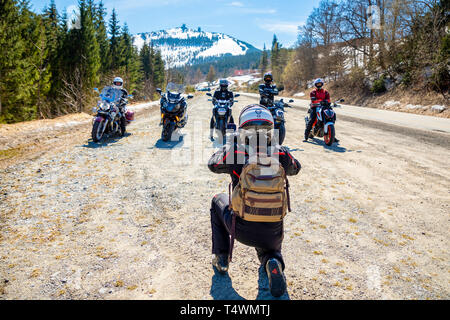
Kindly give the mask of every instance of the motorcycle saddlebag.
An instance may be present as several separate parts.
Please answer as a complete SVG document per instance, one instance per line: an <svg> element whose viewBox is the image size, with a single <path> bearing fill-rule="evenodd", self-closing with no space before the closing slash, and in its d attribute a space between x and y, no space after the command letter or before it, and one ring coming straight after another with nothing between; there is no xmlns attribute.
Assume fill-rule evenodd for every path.
<svg viewBox="0 0 450 320"><path fill-rule="evenodd" d="M134 112L129 110L128 110L125 115L127 121L134 121Z"/></svg>

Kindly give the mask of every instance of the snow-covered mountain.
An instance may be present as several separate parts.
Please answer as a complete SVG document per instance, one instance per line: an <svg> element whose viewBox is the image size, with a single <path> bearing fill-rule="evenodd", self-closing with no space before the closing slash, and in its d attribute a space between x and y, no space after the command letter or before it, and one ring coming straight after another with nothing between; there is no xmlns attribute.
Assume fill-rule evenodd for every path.
<svg viewBox="0 0 450 320"><path fill-rule="evenodd" d="M149 44L153 44L154 48L159 49L168 68L179 67L201 63L215 60L225 56L234 56L245 55L259 50L253 46L245 42L236 39L230 36L220 33L201 31L199 27L198 31L184 27L147 33L141 33L134 36L134 45L140 50L145 43Z"/></svg>

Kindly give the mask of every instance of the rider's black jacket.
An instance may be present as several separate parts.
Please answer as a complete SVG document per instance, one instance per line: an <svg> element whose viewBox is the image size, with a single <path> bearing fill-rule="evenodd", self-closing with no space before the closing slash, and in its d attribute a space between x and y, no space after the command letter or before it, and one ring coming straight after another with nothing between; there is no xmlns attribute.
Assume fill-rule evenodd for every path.
<svg viewBox="0 0 450 320"><path fill-rule="evenodd" d="M267 106L265 105L268 104L263 101L263 95L268 97L272 102L273 104L274 100L274 96L279 94L277 87L273 84L268 85L266 84L260 84L259 87L259 92L261 97L260 104Z"/></svg>
<svg viewBox="0 0 450 320"><path fill-rule="evenodd" d="M215 173L226 173L231 175L233 188L238 184L240 175L244 166L248 161L249 154L246 145L236 143L228 143L222 147L222 149L213 154L208 163L208 166L211 171ZM288 176L297 175L301 168L299 161L294 158L289 152L287 148L282 146L273 147L272 154L279 157L279 161Z"/></svg>
<svg viewBox="0 0 450 320"><path fill-rule="evenodd" d="M217 90L214 92L213 99L214 100L229 100L233 101L234 97L233 92L226 90L227 91Z"/></svg>

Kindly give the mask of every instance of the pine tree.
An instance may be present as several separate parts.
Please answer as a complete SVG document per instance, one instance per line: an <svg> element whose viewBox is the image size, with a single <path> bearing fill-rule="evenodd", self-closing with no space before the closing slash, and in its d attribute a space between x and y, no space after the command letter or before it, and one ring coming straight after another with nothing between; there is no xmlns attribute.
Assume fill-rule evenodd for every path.
<svg viewBox="0 0 450 320"><path fill-rule="evenodd" d="M136 49L133 45L132 41L132 37L129 31L127 24L125 23L123 28L120 41L121 57L122 57L121 61L123 73L125 78L124 80L128 90L132 92L136 90L139 86L139 82L141 81L140 64L139 56Z"/></svg>
<svg viewBox="0 0 450 320"><path fill-rule="evenodd" d="M158 49L157 51L156 49L153 62L153 83L155 87L159 88L163 88L165 81L165 69L164 62L162 58L161 53Z"/></svg>
<svg viewBox="0 0 450 320"><path fill-rule="evenodd" d="M216 72L212 64L209 69L209 71L206 78L206 81L210 83L214 82L216 79Z"/></svg>
<svg viewBox="0 0 450 320"><path fill-rule="evenodd" d="M81 67L84 85L87 92L91 91L94 86L99 83L99 76L98 71L99 71L101 62L100 57L100 50L96 38L96 34L94 26L91 8L86 4L84 0L80 0L79 3L81 29L80 40L81 55L82 53Z"/></svg>
<svg viewBox="0 0 450 320"><path fill-rule="evenodd" d="M281 46L277 39L276 35L274 35L272 44L271 55L271 63L272 73L275 80L275 81L279 81L281 76L281 71L280 54L280 50Z"/></svg>
<svg viewBox="0 0 450 320"><path fill-rule="evenodd" d="M262 53L260 62L259 67L261 74L261 76L263 76L267 70L268 68L269 63L268 58L268 53L266 49L266 45L264 44L263 52Z"/></svg>
<svg viewBox="0 0 450 320"><path fill-rule="evenodd" d="M95 7L94 11L93 20L96 32L96 36L97 42L99 46L99 51L101 62L100 73L104 74L108 72L111 64L109 50L109 41L107 35L107 28L105 23L106 9L101 0L97 7Z"/></svg>
<svg viewBox="0 0 450 320"><path fill-rule="evenodd" d="M114 71L119 67L120 63L120 30L119 21L115 9L113 9L111 19L110 17L109 25L110 43L109 47L110 59L111 63L109 68Z"/></svg>
<svg viewBox="0 0 450 320"><path fill-rule="evenodd" d="M20 102L26 95L24 89L25 84L23 80L26 75L24 64L22 60L25 50L25 43L22 38L20 25L17 23L19 20L19 11L15 0L7 0L1 2L2 6L0 13L0 45L2 54L0 54L0 122L4 122L11 123L23 119L22 112L19 108Z"/></svg>

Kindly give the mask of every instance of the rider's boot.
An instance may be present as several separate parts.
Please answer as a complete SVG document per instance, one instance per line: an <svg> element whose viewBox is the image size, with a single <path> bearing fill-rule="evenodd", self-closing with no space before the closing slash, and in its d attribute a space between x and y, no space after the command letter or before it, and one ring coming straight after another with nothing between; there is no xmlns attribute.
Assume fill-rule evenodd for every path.
<svg viewBox="0 0 450 320"><path fill-rule="evenodd" d="M214 255L212 261L212 265L216 268L219 273L224 274L228 271L229 266L228 255L224 254L220 254L218 255Z"/></svg>
<svg viewBox="0 0 450 320"><path fill-rule="evenodd" d="M273 258L268 260L265 267L266 271L269 281L269 286L271 294L275 297L279 297L283 295L286 291L286 280L282 270L281 263L277 259Z"/></svg>
<svg viewBox="0 0 450 320"><path fill-rule="evenodd" d="M304 138L303 142L309 141L308 140L310 134L310 130L308 130L306 129L304 134Z"/></svg>

